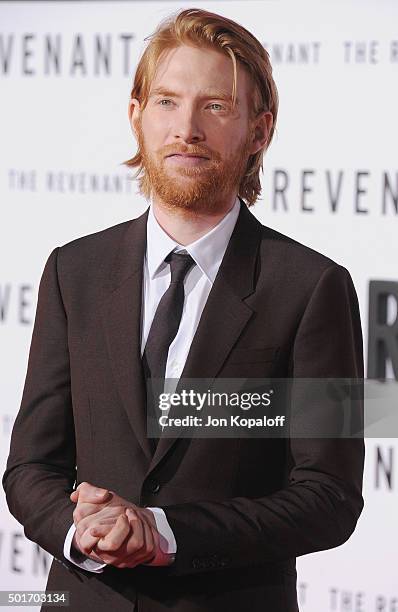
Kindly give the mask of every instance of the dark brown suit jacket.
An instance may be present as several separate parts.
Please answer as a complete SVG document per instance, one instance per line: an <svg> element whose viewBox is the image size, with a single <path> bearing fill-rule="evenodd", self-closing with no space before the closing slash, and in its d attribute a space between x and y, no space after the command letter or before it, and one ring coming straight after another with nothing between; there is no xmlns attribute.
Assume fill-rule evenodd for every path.
<svg viewBox="0 0 398 612"><path fill-rule="evenodd" d="M142 216L56 247L48 257L42 276L21 406L13 429L9 459L3 481L10 511L24 527L25 534L54 556L46 588L70 590L71 610L162 612L234 611L289 612L297 611L295 556L338 546L351 536L363 506L362 489L364 450L363 439L161 439L153 457L146 433L145 389L140 352L140 331L143 261L146 245L147 210ZM241 201L240 214L195 334L182 377L363 377L362 335L357 297L349 272L327 257L270 228L262 225ZM113 490L136 504L163 507L179 546L174 564L167 568L139 567L119 570L109 565L101 575L82 571L63 557L63 541L72 522L73 505L68 495L83 480Z"/></svg>

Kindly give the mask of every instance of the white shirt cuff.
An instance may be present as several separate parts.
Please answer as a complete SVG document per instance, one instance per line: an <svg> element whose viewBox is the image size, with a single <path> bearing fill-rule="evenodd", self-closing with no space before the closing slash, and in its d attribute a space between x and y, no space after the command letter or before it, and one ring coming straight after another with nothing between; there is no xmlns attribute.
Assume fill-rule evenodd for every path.
<svg viewBox="0 0 398 612"><path fill-rule="evenodd" d="M92 572L97 573L101 573L107 564L101 564L94 560L87 557L81 561L77 561L73 556L73 551L71 546L74 534L76 530L74 523L73 523L70 528L66 536L64 544L64 550L63 550L65 558L74 564L82 569Z"/></svg>
<svg viewBox="0 0 398 612"><path fill-rule="evenodd" d="M163 553L170 554L175 554L177 550L177 546L176 542L175 537L167 519L165 513L161 508L155 507L146 507L153 512L156 524L157 529L160 535L159 542L160 547Z"/></svg>

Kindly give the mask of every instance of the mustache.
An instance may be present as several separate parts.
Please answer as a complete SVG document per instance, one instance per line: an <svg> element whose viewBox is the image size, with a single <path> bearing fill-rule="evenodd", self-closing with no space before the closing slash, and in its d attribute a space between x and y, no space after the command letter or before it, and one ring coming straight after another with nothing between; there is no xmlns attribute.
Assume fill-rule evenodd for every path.
<svg viewBox="0 0 398 612"><path fill-rule="evenodd" d="M217 155L211 151L207 147L191 146L192 147L184 146L169 145L162 148L161 151L162 156L165 157L172 155L179 154L194 155L204 157L210 159L217 159Z"/></svg>

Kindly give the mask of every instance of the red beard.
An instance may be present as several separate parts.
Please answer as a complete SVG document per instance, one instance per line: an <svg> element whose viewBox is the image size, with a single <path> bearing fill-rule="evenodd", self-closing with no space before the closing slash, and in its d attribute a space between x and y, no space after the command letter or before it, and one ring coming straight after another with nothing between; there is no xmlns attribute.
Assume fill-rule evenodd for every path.
<svg viewBox="0 0 398 612"><path fill-rule="evenodd" d="M140 123L137 128L143 168L153 196L157 196L168 209L180 209L197 213L214 213L221 212L225 207L225 201L234 191L238 191L239 185L246 171L251 141L250 132L236 148L232 155L223 160L219 154L202 145L167 145L154 154L149 153L146 149ZM165 157L173 153L186 153L207 156L208 160L202 164L195 166L169 165Z"/></svg>

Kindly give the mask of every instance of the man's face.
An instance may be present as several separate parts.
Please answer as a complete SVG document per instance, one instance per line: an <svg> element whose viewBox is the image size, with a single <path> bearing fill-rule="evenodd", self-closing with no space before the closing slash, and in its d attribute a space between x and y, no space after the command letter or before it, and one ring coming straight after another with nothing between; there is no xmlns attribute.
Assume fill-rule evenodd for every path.
<svg viewBox="0 0 398 612"><path fill-rule="evenodd" d="M225 209L226 203L232 204L241 179L245 172L249 155L260 148L258 142L253 144L253 133L249 128L248 94L251 84L245 71L238 63L237 70L237 106L232 108L231 97L233 78L233 68L231 59L217 51L183 45L167 52L159 62L150 90L147 106L140 112L138 100L130 101L129 116L139 142L145 170L155 196L168 208L181 208L197 212L219 212Z"/></svg>

